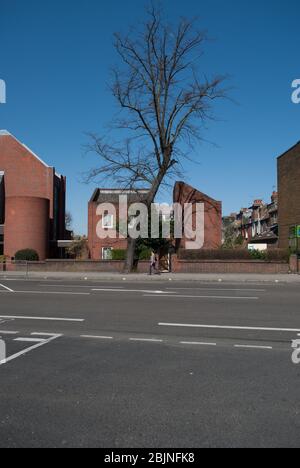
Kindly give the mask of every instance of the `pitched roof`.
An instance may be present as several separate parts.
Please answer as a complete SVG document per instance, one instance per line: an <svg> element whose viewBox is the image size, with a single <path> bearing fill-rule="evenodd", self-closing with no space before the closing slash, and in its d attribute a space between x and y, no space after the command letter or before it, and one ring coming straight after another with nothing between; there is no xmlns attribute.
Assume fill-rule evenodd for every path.
<svg viewBox="0 0 300 468"><path fill-rule="evenodd" d="M21 142L12 134L6 130L0 130L0 138L3 137L10 137L13 139L20 145L25 149L35 158L43 165L47 168L53 168L47 164L35 153L27 146ZM55 175L59 178L63 177L59 174L60 173L55 172Z"/></svg>
<svg viewBox="0 0 300 468"><path fill-rule="evenodd" d="M0 137L7 136L12 138L16 141L22 146L38 160L45 166L48 168L50 167L42 160L28 147L24 144L19 141L15 136L6 130L0 130Z"/></svg>
<svg viewBox="0 0 300 468"><path fill-rule="evenodd" d="M299 146L299 151L300 149L300 141L297 143L289 149L282 154L283 155L278 156L277 160L278 159L279 159L285 156L291 151L295 149Z"/></svg>
<svg viewBox="0 0 300 468"><path fill-rule="evenodd" d="M131 203L143 202L146 196L150 191L147 189L140 189L132 190L118 189L96 188L89 202L104 203L119 203L119 196L128 196L128 203L133 204Z"/></svg>

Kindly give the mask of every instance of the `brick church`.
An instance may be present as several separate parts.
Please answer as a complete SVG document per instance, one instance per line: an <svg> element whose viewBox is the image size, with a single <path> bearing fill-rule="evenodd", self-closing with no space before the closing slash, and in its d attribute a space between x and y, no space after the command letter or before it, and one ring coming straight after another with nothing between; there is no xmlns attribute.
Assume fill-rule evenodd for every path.
<svg viewBox="0 0 300 468"><path fill-rule="evenodd" d="M28 248L33 249L38 253L40 260L57 256L57 241L65 239L66 234L65 225L65 210L66 178L58 174L53 167L50 167L28 148L7 131L0 130L0 255L4 255L8 258L14 258L17 251Z"/></svg>

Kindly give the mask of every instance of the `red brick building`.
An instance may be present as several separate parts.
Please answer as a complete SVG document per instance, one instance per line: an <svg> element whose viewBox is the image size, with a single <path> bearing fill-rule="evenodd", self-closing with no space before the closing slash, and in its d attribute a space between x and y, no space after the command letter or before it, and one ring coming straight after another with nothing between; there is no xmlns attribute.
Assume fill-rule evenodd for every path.
<svg viewBox="0 0 300 468"><path fill-rule="evenodd" d="M116 189L101 189L97 188L94 192L88 206L88 240L91 259L96 260L107 260L111 259L113 250L127 250L127 239L119 237L117 226L120 218L125 220L128 216L126 207L123 214L119 212L119 196L127 196L127 207L134 203L142 203L144 198L148 194L148 190L130 191L124 191ZM174 203L179 203L183 208L185 203L190 203L194 208L197 202L204 204L204 248L209 249L219 248L222 243L222 204L182 182L178 182L175 186L174 191ZM183 238L177 243L177 247L186 248L186 243L187 239ZM103 208L103 204L107 204L107 210ZM103 233L109 237L104 238Z"/></svg>
<svg viewBox="0 0 300 468"><path fill-rule="evenodd" d="M202 203L204 206L204 242L203 249L217 249L221 247L222 243L222 203L197 190L184 182L178 182L175 184L173 198L174 203L178 203L183 206L188 203L193 205L195 207L197 203ZM177 243L177 247L186 248L187 239L184 237ZM194 209L192 213L196 213Z"/></svg>
<svg viewBox="0 0 300 468"><path fill-rule="evenodd" d="M300 246L299 238L297 240L296 226L300 226L300 141L294 146L278 158L278 213L279 247L284 248L292 247L296 248L298 243L298 250Z"/></svg>
<svg viewBox="0 0 300 468"><path fill-rule="evenodd" d="M134 203L142 203L144 196L148 194L148 190L140 190L134 191L130 190L110 189L103 189L97 188L94 192L89 202L88 209L88 240L91 260L107 260L111 259L113 250L127 250L127 238L122 238L119 234L120 228L118 225L120 218L127 222L127 213L120 213L119 208L119 204L120 196L125 196L127 199L127 207ZM106 212L98 213L99 206L105 204L111 205ZM103 232L100 233L111 237L104 238L99 235L99 230Z"/></svg>
<svg viewBox="0 0 300 468"><path fill-rule="evenodd" d="M29 248L36 250L39 256L40 260L57 255L57 241L65 239L65 204L66 178L57 174L54 168L48 166L36 155L7 131L0 131L0 253L12 259L18 250Z"/></svg>

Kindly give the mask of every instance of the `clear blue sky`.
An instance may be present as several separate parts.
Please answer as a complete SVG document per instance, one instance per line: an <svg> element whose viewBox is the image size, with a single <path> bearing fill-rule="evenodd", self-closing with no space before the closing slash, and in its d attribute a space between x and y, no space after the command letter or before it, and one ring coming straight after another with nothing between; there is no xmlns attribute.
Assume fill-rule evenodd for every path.
<svg viewBox="0 0 300 468"><path fill-rule="evenodd" d="M81 183L81 174L97 163L97 158L84 156L83 145L88 142L85 132L101 133L115 110L113 99L108 91L109 69L117 61L112 44L112 36L114 31L126 31L129 26L144 18L144 0L113 0L109 1L91 0L0 0L0 77L7 82L7 105L0 105L0 129L7 129L68 178L68 208L73 213L75 232L85 233L87 222L87 202L94 188ZM222 201L224 214L248 205L256 197L268 199L276 183L276 156L300 140L300 106L291 103L291 82L300 76L299 46L300 42L299 16L300 6L299 0L216 0L212 2L197 0L164 0L165 11L170 19L175 21L180 16L197 16L202 29L207 29L213 41L208 44L203 62L204 71L231 75L230 84L235 88L231 94L237 103L225 102L217 106L216 114L220 121L211 123L205 137L217 145L201 144L196 150L200 165L187 165L187 180L201 190Z"/></svg>

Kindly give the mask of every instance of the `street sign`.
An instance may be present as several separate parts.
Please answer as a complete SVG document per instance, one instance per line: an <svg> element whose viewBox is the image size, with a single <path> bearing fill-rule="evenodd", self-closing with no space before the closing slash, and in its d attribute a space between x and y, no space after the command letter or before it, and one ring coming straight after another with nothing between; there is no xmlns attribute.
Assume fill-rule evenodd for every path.
<svg viewBox="0 0 300 468"><path fill-rule="evenodd" d="M300 225L296 226L296 236L299 240L300 236Z"/></svg>

